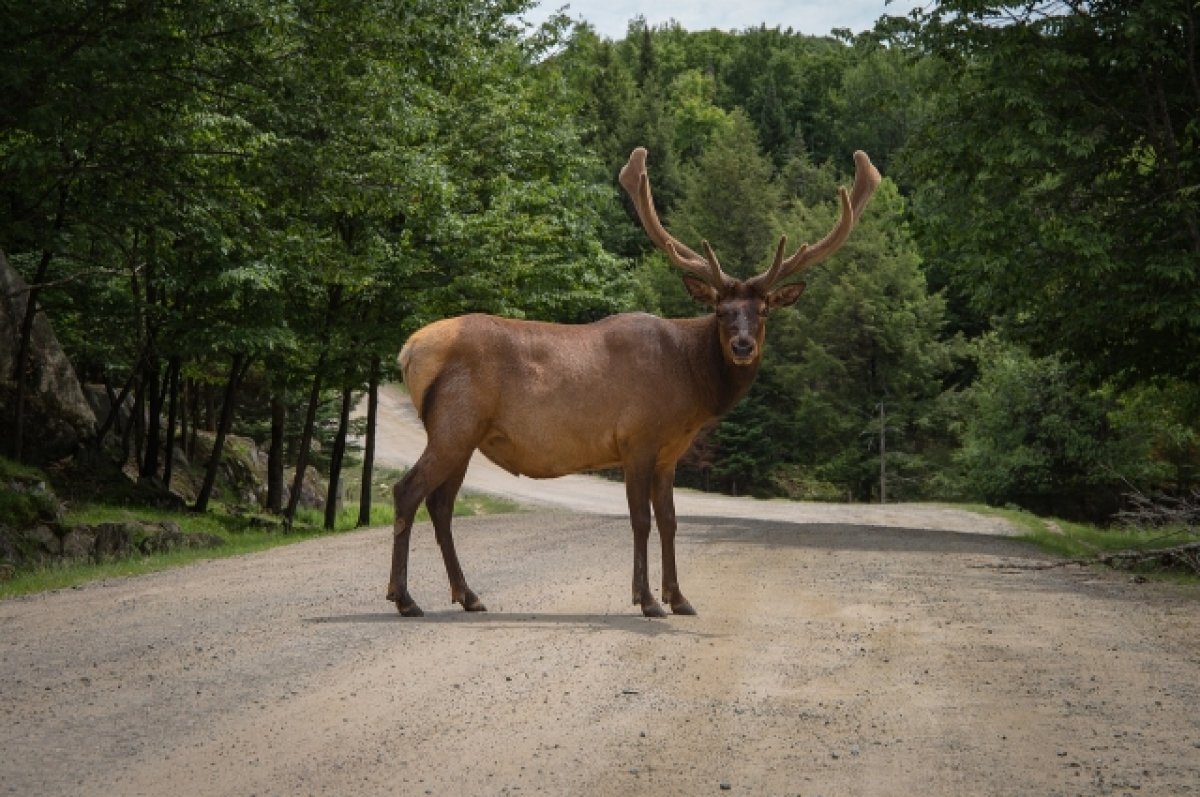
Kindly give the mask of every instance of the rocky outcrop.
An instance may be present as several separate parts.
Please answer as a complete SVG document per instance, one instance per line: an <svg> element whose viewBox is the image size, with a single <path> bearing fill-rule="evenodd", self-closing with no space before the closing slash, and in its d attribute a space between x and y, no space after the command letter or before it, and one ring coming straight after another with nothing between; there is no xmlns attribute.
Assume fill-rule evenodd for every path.
<svg viewBox="0 0 1200 797"><path fill-rule="evenodd" d="M230 434L226 438L213 497L229 505L261 508L266 506L268 454L251 438ZM170 489L190 502L195 499L203 477L203 465L211 455L215 435L201 431L197 436L196 454L193 463L188 463L180 450L175 450L176 464ZM314 467L308 467L302 484L299 506L309 508L323 508L327 487L324 479ZM287 503L295 470L290 468L284 477L283 502Z"/></svg>
<svg viewBox="0 0 1200 797"><path fill-rule="evenodd" d="M159 522L132 521L68 526L53 524L40 524L30 528L16 529L0 526L0 566L5 566L12 572L57 561L105 561L185 549L214 548L223 545L222 537L210 534L182 532L177 524L169 521Z"/></svg>
<svg viewBox="0 0 1200 797"><path fill-rule="evenodd" d="M62 349L47 319L42 314L34 318L31 345L31 383L27 386L25 440L37 442L28 446L34 461L47 462L71 454L82 440L92 436L96 429L96 418L84 395L71 363ZM13 377L22 321L25 314L28 286L0 251L0 423L9 424L12 418L11 402L15 392Z"/></svg>
<svg viewBox="0 0 1200 797"><path fill-rule="evenodd" d="M24 569L61 561L102 561L190 548L213 548L223 544L222 538L212 534L183 532L175 522L129 521L70 525L64 521L64 506L42 479L9 475L0 484L0 578Z"/></svg>

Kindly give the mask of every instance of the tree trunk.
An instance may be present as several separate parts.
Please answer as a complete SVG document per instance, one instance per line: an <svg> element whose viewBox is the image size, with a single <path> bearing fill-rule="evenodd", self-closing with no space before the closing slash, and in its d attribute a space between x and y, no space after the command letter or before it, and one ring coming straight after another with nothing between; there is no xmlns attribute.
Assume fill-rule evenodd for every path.
<svg viewBox="0 0 1200 797"><path fill-rule="evenodd" d="M24 444L26 394L31 375L29 359L32 346L33 327L38 309L38 297L40 293L40 286L45 280L52 257L52 252L44 249L33 279L27 290L25 311L22 317L14 366L13 379L15 386L13 423L10 447L10 456L16 461L22 461Z"/></svg>
<svg viewBox="0 0 1200 797"><path fill-rule="evenodd" d="M119 396L113 392L106 379L105 384L110 403L109 413L98 430L96 437L96 448L102 447L103 441L110 428L115 427L118 433L122 432L119 421L119 411L127 399L136 379L138 365L135 365L124 385ZM129 423L132 425L132 415Z"/></svg>
<svg viewBox="0 0 1200 797"><path fill-rule="evenodd" d="M231 364L229 379L227 383L211 455L206 467L205 478L192 510L199 513L205 512L211 496L220 462L223 446L233 418L235 400L239 386L249 367L250 359L243 353L236 353Z"/></svg>
<svg viewBox="0 0 1200 797"><path fill-rule="evenodd" d="M25 408L29 374L29 358L32 347L32 337L41 287L47 276L53 253L47 246L42 252L33 280L28 285L25 313L22 318L14 367L13 379L15 386L13 422L10 449L12 460L21 461L23 456L25 425ZM52 227L52 240L62 230L65 221L69 191L65 184L60 184L56 212Z"/></svg>
<svg viewBox="0 0 1200 797"><path fill-rule="evenodd" d="M324 527L328 532L334 530L337 513L337 507L340 490L340 477L345 453L353 391L351 387L347 386L343 390L339 422L331 458L325 510Z"/></svg>
<svg viewBox="0 0 1200 797"><path fill-rule="evenodd" d="M142 315L146 345L146 357L144 364L143 386L146 393L146 432L139 471L139 478L155 479L158 474L161 449L161 417L165 391L162 387L162 373L161 360L157 345L157 326L152 320L153 309L160 299L155 275L154 236L152 231L149 237L149 249L144 267L145 285L144 292L145 310ZM136 294L137 281L134 279L135 299L141 298Z"/></svg>
<svg viewBox="0 0 1200 797"><path fill-rule="evenodd" d="M371 361L368 383L368 402L366 435L360 495L359 514L356 526L361 527L370 525L373 494L373 468L375 453L375 441L378 406L380 359L377 355Z"/></svg>
<svg viewBox="0 0 1200 797"><path fill-rule="evenodd" d="M217 432L217 410L213 393L209 385L204 385L202 393L204 406L205 426L205 430L211 433Z"/></svg>
<svg viewBox="0 0 1200 797"><path fill-rule="evenodd" d="M286 509L284 513L285 526L290 528L294 521L295 512L298 504L303 480L308 464L309 454L320 396L321 384L321 373L324 367L325 354L322 353L316 366L302 433L291 491Z"/></svg>
<svg viewBox="0 0 1200 797"><path fill-rule="evenodd" d="M144 367L143 385L145 386L147 415L145 440L139 473L139 478L154 478L158 475L161 447L161 417L163 405L164 393L160 388L161 369L158 354L151 348Z"/></svg>
<svg viewBox="0 0 1200 797"><path fill-rule="evenodd" d="M307 468L316 415L319 403L322 380L322 372L326 364L327 351L322 349L315 367L312 386L299 448L296 459L296 469L291 492L284 515L285 526L290 529L294 521L295 512L298 505L304 475ZM341 303L342 286L335 285L328 288L326 312L319 336L324 337L331 327Z"/></svg>
<svg viewBox="0 0 1200 797"><path fill-rule="evenodd" d="M138 381L138 373L136 367L131 379L131 388L134 394L134 401L129 422L123 432L121 442L122 459L121 466L124 467L129 461L131 454L131 439L138 426L138 417L143 411L142 398L143 394Z"/></svg>
<svg viewBox="0 0 1200 797"><path fill-rule="evenodd" d="M279 515L282 508L282 499L284 484L284 460L285 431L287 407L282 391L271 396L271 443L268 460L267 511Z"/></svg>
<svg viewBox="0 0 1200 797"><path fill-rule="evenodd" d="M185 413L190 419L190 432L185 435L185 453L190 463L195 460L198 431L200 427L199 387L195 379L189 379L185 387L187 398L185 409Z"/></svg>
<svg viewBox="0 0 1200 797"><path fill-rule="evenodd" d="M110 426L115 424L117 432L120 432L118 417L114 410L118 405L118 396L111 383L107 370L101 368L101 379L105 394L109 402L109 411L97 433L96 440L97 448L103 442L103 438ZM131 384L128 380L126 385Z"/></svg>
<svg viewBox="0 0 1200 797"><path fill-rule="evenodd" d="M179 356L171 356L168 367L169 380L168 395L168 422L165 449L165 460L163 474L163 482L169 492L173 473L173 453L175 446L175 436L177 420L181 414L178 412L179 398L179 380L181 364Z"/></svg>

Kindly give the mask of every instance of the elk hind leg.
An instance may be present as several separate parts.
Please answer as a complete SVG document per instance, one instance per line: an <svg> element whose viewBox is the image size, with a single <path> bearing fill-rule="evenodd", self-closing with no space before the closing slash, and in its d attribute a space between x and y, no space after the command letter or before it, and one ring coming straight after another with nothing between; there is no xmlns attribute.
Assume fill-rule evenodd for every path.
<svg viewBox="0 0 1200 797"><path fill-rule="evenodd" d="M430 494L426 502L435 531L435 535L443 556L451 589L452 602L461 604L465 610L470 612L486 611L486 607L467 584L458 559L451 530L454 502L465 476L469 463L469 459Z"/></svg>
<svg viewBox="0 0 1200 797"><path fill-rule="evenodd" d="M420 504L449 480L457 476L457 482L451 491L450 505L465 472L465 465L459 465L468 461L474 447L472 439L451 435L440 435L434 425L426 424L430 443L412 468L394 488L395 521L392 564L387 593L387 599L395 602L400 614L412 617L423 616L423 612L412 598L407 589L409 548L415 514Z"/></svg>
<svg viewBox="0 0 1200 797"><path fill-rule="evenodd" d="M419 500L414 504L412 496L420 492L423 481L418 462L393 489L394 518L393 549L391 567L386 598L395 603L400 614L407 617L420 617L424 614L410 594L407 588L409 551L414 516Z"/></svg>

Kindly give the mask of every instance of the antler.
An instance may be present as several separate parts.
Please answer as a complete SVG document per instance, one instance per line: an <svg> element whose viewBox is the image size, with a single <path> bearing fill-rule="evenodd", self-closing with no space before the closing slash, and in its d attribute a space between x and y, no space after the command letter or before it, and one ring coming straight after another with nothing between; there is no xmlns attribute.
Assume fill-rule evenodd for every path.
<svg viewBox="0 0 1200 797"><path fill-rule="evenodd" d="M848 192L845 187L838 188L841 208L838 224L822 239L814 245L804 244L789 258L784 258L786 235L781 237L773 263L767 272L748 281L767 294L780 282L797 273L812 266L836 252L848 238L856 222L879 184L881 176L864 151L854 152L856 171L852 192Z"/></svg>
<svg viewBox="0 0 1200 797"><path fill-rule="evenodd" d="M633 201L638 217L651 240L677 267L699 278L714 288L720 290L730 281L722 270L716 257L707 241L702 241L706 256L701 256L669 234L663 227L654 208L646 165L647 149L638 146L632 152L627 163L621 170L618 179Z"/></svg>

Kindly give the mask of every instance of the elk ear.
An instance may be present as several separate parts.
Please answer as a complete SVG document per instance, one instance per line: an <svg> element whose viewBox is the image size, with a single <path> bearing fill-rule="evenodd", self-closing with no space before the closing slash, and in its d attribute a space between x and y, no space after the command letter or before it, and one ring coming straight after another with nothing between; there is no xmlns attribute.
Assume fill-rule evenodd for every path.
<svg viewBox="0 0 1200 797"><path fill-rule="evenodd" d="M768 304L771 308L789 306L798 300L803 293L806 287L806 283L800 282L782 286L771 292L768 298Z"/></svg>
<svg viewBox="0 0 1200 797"><path fill-rule="evenodd" d="M682 278L688 293L696 300L704 304L715 307L717 305L719 297L717 291L705 281L685 274Z"/></svg>

